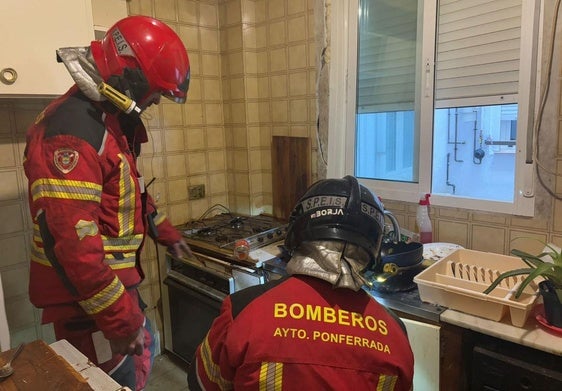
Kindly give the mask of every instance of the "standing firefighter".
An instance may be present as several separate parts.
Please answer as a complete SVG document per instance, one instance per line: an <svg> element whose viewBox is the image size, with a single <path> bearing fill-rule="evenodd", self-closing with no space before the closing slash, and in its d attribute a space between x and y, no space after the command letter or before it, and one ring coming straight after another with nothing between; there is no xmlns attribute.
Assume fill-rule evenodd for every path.
<svg viewBox="0 0 562 391"><path fill-rule="evenodd" d="M161 95L180 103L185 102L189 81L189 62L186 50L179 37L166 25L149 17L133 16L117 22L101 41L93 41L89 47L63 48L56 52L76 83L66 94L48 105L28 131L24 167L29 183L29 199L34 228L32 255L30 269L30 299L35 306L43 309L42 323L53 323L57 339L66 339L121 384L138 390L143 388L152 365L154 346L150 323L143 313L144 305L136 289L144 278L139 256L147 233L178 256L191 250L163 214L157 212L136 166L136 159L140 151L140 144L147 141L146 130L138 115L150 105L159 103Z"/></svg>
<svg viewBox="0 0 562 391"><path fill-rule="evenodd" d="M342 179L322 180L311 186L292 212L285 244L292 254L287 266L288 277L237 292L226 298L221 310L206 337L197 350L188 375L189 389L194 390L395 390L406 391L411 389L413 374L413 356L404 327L400 320L361 289L365 282L362 272L366 266L378 259L384 224L383 209L377 197L359 183L355 177L347 176Z"/></svg>

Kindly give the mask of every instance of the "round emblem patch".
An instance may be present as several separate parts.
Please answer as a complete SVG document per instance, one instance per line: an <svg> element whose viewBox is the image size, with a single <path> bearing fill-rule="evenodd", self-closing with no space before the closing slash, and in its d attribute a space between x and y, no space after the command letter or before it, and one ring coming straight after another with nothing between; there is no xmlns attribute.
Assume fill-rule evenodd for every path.
<svg viewBox="0 0 562 391"><path fill-rule="evenodd" d="M77 151L67 148L62 148L56 150L54 154L54 164L62 173L67 174L75 168L78 162L79 155Z"/></svg>

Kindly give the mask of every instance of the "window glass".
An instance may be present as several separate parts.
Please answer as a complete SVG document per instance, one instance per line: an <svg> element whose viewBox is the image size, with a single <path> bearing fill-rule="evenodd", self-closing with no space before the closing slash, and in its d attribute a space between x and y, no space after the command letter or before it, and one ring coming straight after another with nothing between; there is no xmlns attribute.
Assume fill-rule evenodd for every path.
<svg viewBox="0 0 562 391"><path fill-rule="evenodd" d="M358 49L356 143L355 175L363 178L411 182L418 182L418 166L414 160L418 146L415 142L415 100L416 82L418 6L416 1L408 0L362 0L360 4L359 20Z"/></svg>
<svg viewBox="0 0 562 391"><path fill-rule="evenodd" d="M349 31L348 35L337 34L347 27L334 23L332 39L333 51L342 54L330 68L350 76L355 84L349 89L344 79L339 90L332 82L330 100L339 103L331 106L330 123L347 129L344 137L330 127L330 159L328 173L352 172L381 197L404 201L417 202L420 194L430 192L435 205L454 206L462 205L468 208L528 215L533 214L532 162L529 162L534 105L539 6L532 0L363 0L349 0L348 13ZM343 12L346 6L336 2L332 6ZM345 91L347 98L341 101L338 91Z"/></svg>

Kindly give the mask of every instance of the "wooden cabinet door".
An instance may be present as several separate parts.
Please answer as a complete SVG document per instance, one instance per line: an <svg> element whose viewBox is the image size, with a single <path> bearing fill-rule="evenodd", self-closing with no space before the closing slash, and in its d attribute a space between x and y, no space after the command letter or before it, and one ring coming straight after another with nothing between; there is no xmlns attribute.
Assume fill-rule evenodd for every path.
<svg viewBox="0 0 562 391"><path fill-rule="evenodd" d="M0 23L0 33L2 37L2 49L0 53L0 73L5 74L7 69L14 69L18 76L11 85L0 81L0 96L53 96L63 94L74 83L64 65L56 61L56 49L63 47L76 46L89 46L94 37L91 0L2 0L2 23Z"/></svg>

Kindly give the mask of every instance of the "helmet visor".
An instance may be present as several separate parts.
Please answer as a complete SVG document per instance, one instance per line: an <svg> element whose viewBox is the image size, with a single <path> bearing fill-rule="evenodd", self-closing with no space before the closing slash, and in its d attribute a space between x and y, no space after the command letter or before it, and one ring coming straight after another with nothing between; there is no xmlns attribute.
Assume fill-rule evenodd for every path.
<svg viewBox="0 0 562 391"><path fill-rule="evenodd" d="M187 92L189 88L190 78L190 70L189 68L183 82L177 85L175 90L163 90L161 95L177 103L185 103L187 96Z"/></svg>

